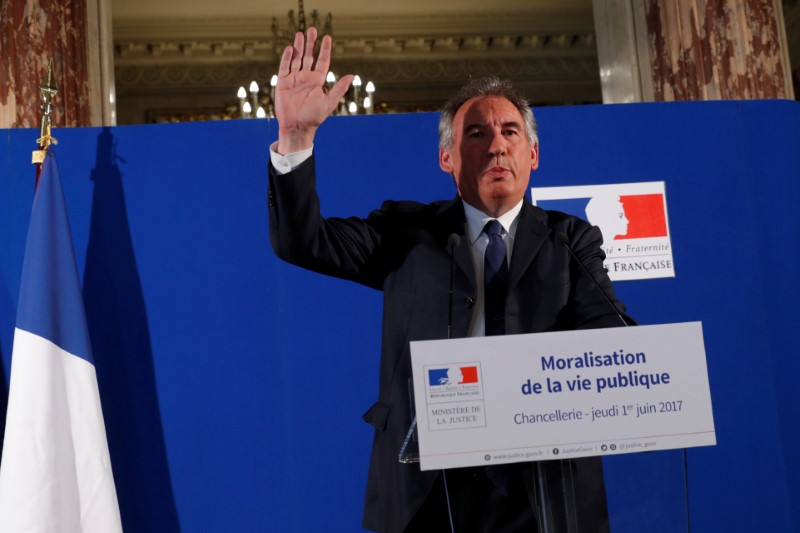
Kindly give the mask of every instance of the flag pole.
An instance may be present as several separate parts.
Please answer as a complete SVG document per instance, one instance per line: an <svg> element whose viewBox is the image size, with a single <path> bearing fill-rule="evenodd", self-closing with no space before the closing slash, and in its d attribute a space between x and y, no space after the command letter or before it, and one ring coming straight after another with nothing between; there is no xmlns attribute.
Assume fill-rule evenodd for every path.
<svg viewBox="0 0 800 533"><path fill-rule="evenodd" d="M50 65L47 77L39 87L44 99L41 135L38 141L41 159L35 163L40 174L32 207L20 280L4 438L0 468L0 529L4 532L63 531L93 533L122 533L121 521L84 304L63 190L50 130L53 99L57 91Z"/></svg>
<svg viewBox="0 0 800 533"><path fill-rule="evenodd" d="M53 101L58 91L54 78L52 60L48 63L48 68L45 80L40 84L39 88L42 98L42 103L40 107L42 114L40 126L40 134L37 143L40 149L33 152L32 163L36 165L36 175L35 186L38 186L39 178L46 151L50 144L57 144L55 138L51 136L52 121L51 114L54 108Z"/></svg>

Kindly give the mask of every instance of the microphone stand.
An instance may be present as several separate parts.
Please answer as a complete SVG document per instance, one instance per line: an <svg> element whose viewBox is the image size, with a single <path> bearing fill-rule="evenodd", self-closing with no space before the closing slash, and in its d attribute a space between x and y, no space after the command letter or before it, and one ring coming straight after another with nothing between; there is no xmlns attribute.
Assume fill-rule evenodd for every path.
<svg viewBox="0 0 800 533"><path fill-rule="evenodd" d="M399 462L406 464L419 463L419 455L416 430L417 424L417 419L414 408L413 379L409 379L409 395L410 411L412 414L412 421L399 451ZM448 246L450 258L449 290L448 295L448 309L447 340L451 339L453 306L453 295L455 264L454 258L455 250L460 244L460 236L454 233L448 237ZM442 475L444 487L451 533L455 533L451 504L447 481L446 472L443 468ZM416 453L413 448L412 443L417 446Z"/></svg>
<svg viewBox="0 0 800 533"><path fill-rule="evenodd" d="M450 254L450 271L449 284L448 313L447 340L451 339L453 304L453 291L454 283L455 261L454 262L455 249L460 245L460 237L454 233L448 237L448 242ZM451 533L455 533L451 503L447 481L446 470L442 468L442 475L446 499Z"/></svg>
<svg viewBox="0 0 800 533"><path fill-rule="evenodd" d="M538 516L539 530L544 533L549 533L556 530L556 519L550 507L550 496L548 486L548 465L536 461L533 465L534 473L534 497L539 511ZM564 501L564 528L567 533L577 533L578 528L574 481L571 467L568 460L561 460L551 466L560 470L561 482ZM593 283L623 325L627 327L631 325L622 315L607 293L573 250L565 233L560 232L555 234L555 240L563 245L584 273Z"/></svg>

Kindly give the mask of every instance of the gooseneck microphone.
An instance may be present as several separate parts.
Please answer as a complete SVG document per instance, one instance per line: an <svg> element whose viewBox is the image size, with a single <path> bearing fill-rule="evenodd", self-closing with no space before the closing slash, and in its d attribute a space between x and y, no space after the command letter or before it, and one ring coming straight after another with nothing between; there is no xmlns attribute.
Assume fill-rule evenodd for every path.
<svg viewBox="0 0 800 533"><path fill-rule="evenodd" d="M448 245L450 256L450 267L449 290L448 315L447 334L447 339L451 339L452 316L453 310L453 297L454 277L455 263L454 258L455 250L460 244L460 236L455 233L448 236Z"/></svg>
<svg viewBox="0 0 800 533"><path fill-rule="evenodd" d="M555 239L564 246L579 265L584 272L592 281L601 293L608 304L613 310L620 320L626 327L630 327L630 325L623 317L606 292L593 275L589 272L584 263L575 253L569 243L569 240L566 234L562 232L555 233Z"/></svg>
<svg viewBox="0 0 800 533"><path fill-rule="evenodd" d="M399 454L399 461L402 463L414 463L419 462L418 450L415 454L413 447L417 445L417 435L416 431L417 421L414 402L413 379L409 377L408 381L409 403L409 412L411 413L412 421L405 438L401 446ZM448 236L448 241L447 245L450 257L449 294L448 310L447 339L451 338L453 302L454 272L455 263L454 258L455 250L460 244L460 236L454 233ZM446 481L445 477L445 490L447 493ZM448 511L449 509L449 496L448 498ZM411 445L412 449L407 449Z"/></svg>
<svg viewBox="0 0 800 533"><path fill-rule="evenodd" d="M451 339L453 303L454 272L455 268L455 250L460 244L460 235L453 233L448 236L448 245L450 256L450 268L449 291L448 314L447 339ZM447 509L451 533L455 533L452 510L451 499L449 494L449 490L446 472L443 468L442 475L445 496L447 505Z"/></svg>

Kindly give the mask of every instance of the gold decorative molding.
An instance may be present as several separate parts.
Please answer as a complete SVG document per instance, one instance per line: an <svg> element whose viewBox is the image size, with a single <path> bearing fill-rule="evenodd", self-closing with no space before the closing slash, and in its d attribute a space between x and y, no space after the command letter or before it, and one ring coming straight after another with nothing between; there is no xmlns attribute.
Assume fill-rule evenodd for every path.
<svg viewBox="0 0 800 533"><path fill-rule="evenodd" d="M336 69L344 72L357 71L366 77L377 81L378 86L386 88L387 84L413 84L418 86L430 81L462 82L470 77L494 75L516 79L550 81L593 80L597 78L597 58L503 58L466 62L459 60L408 60L392 62L363 61L355 62L344 60L337 62ZM149 93L165 91L191 91L201 88L220 88L229 90L247 80L267 80L277 65L266 63L255 62L248 63L205 65L179 65L117 66L116 79L119 94L123 94L133 89L139 92Z"/></svg>
<svg viewBox="0 0 800 533"><path fill-rule="evenodd" d="M595 46L592 22L579 19L565 21L543 20L528 13L497 13L489 21L485 15L470 14L379 16L348 17L341 20L333 18L335 58L364 57L390 59L424 54L428 57L443 58L456 53L466 58L516 54L573 55L594 55ZM205 63L274 58L275 45L270 29L271 19L218 19L165 19L117 20L114 26L116 60L118 65L187 62Z"/></svg>

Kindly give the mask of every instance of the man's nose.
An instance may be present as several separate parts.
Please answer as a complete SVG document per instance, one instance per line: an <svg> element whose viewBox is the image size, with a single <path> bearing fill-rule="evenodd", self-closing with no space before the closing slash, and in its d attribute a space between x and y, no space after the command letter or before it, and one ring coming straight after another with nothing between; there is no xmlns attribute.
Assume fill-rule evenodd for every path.
<svg viewBox="0 0 800 533"><path fill-rule="evenodd" d="M503 134L499 132L492 135L491 140L489 147L489 152L490 156L495 157L507 154L507 142L506 137L502 135Z"/></svg>

